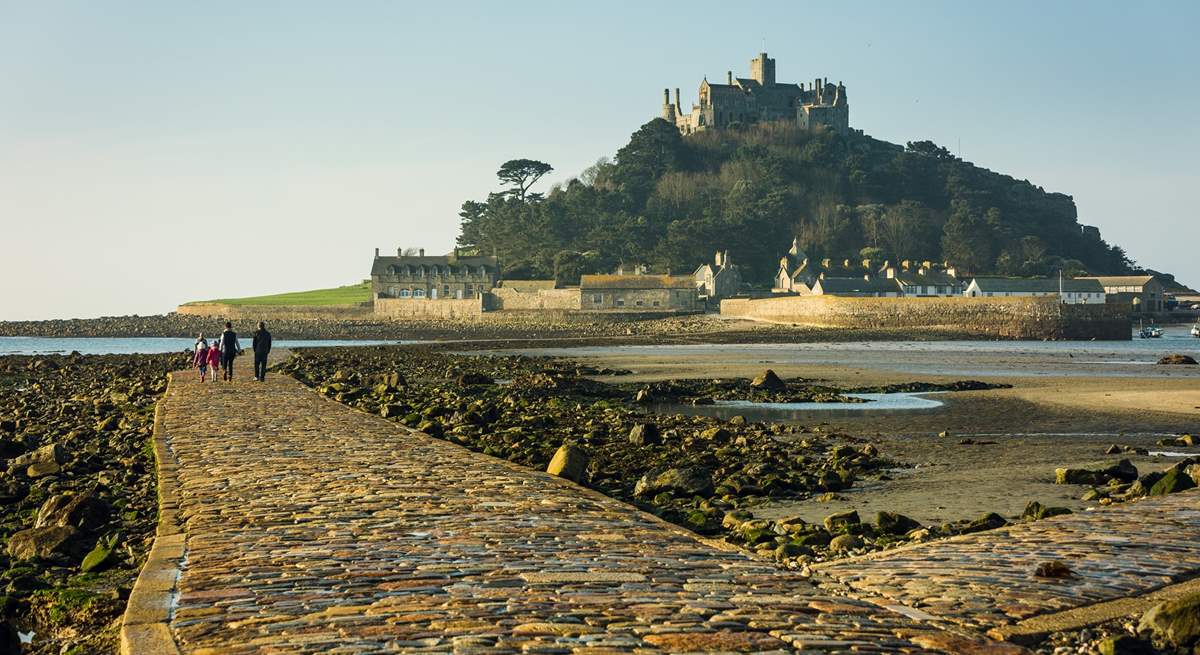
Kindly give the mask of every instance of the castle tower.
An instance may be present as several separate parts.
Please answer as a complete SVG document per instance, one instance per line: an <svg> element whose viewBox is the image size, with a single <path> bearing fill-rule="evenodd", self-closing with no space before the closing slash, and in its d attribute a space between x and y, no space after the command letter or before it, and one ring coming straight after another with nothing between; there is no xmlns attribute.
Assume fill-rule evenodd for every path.
<svg viewBox="0 0 1200 655"><path fill-rule="evenodd" d="M675 108L670 101L670 89L664 89L664 101L662 109L662 118L673 124L676 122L676 117Z"/></svg>
<svg viewBox="0 0 1200 655"><path fill-rule="evenodd" d="M764 86L770 86L775 84L775 60L771 58L770 59L764 51L751 61L751 78L757 81Z"/></svg>

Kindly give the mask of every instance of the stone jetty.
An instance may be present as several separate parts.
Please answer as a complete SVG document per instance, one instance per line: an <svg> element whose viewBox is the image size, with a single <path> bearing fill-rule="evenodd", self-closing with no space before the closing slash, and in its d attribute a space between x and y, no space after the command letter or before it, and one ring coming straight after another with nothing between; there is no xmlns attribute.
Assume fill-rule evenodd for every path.
<svg viewBox="0 0 1200 655"><path fill-rule="evenodd" d="M1016 653L1021 647L987 638L983 631L1013 620L1101 599L1149 591L1200 569L1200 496L1192 492L1011 529L904 549L820 568L811 576L762 561L562 479L470 451L323 398L291 378L275 375L265 383L202 384L176 374L160 405L154 440L159 461L162 520L149 562L133 592L122 633L122 651L131 654L460 652L563 653L732 652ZM1083 581L1063 595L1029 584L1040 561L1064 559ZM972 591L990 578L996 591L960 612L937 601ZM1136 522L1120 513L1153 509L1164 521ZM1000 605L1029 608L1013 614ZM920 576L925 588L908 583Z"/></svg>

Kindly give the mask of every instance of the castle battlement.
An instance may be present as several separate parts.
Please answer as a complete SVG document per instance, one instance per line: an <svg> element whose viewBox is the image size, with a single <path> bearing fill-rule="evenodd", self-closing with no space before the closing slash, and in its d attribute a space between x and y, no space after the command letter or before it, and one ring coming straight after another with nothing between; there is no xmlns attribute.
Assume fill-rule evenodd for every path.
<svg viewBox="0 0 1200 655"><path fill-rule="evenodd" d="M733 125L768 121L793 120L806 129L821 125L845 135L849 130L847 93L841 81L834 85L825 78L817 78L808 83L777 83L775 72L775 60L763 52L750 61L750 78L735 78L732 71L727 72L726 84L713 84L705 78L699 86L698 101L688 113L683 111L678 87L672 104L669 89L664 89L662 117L673 124L684 134Z"/></svg>

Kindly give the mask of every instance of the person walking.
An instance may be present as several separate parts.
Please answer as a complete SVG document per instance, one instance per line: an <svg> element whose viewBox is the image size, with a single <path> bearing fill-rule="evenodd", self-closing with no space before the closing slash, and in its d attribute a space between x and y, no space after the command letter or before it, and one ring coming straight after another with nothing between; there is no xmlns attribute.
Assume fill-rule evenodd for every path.
<svg viewBox="0 0 1200 655"><path fill-rule="evenodd" d="M208 366L211 371L211 378L214 382L217 378L217 374L220 369L222 356L219 346L220 339L218 337L208 349L207 353L208 359Z"/></svg>
<svg viewBox="0 0 1200 655"><path fill-rule="evenodd" d="M226 322L224 331L221 336L221 346L223 374L223 379L229 381L233 381L233 363L234 359L241 351L240 344L230 322Z"/></svg>
<svg viewBox="0 0 1200 655"><path fill-rule="evenodd" d="M207 342L201 334L197 340L192 364L193 368L198 368L200 375L200 382L204 383L207 378L209 347Z"/></svg>
<svg viewBox="0 0 1200 655"><path fill-rule="evenodd" d="M265 329L265 323L260 321L258 325L258 329L254 332L252 342L252 348L254 355L254 362L255 378L257 381L264 382L267 369L267 362L272 343L272 339L271 334Z"/></svg>

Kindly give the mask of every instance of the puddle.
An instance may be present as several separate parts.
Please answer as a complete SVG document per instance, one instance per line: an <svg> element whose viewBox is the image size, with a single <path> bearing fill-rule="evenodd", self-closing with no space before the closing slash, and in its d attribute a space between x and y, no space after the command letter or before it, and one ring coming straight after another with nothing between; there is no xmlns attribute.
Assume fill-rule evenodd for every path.
<svg viewBox="0 0 1200 655"><path fill-rule="evenodd" d="M698 406L674 404L659 405L654 409L661 413L676 413L711 416L726 419L739 414L750 420L767 420L798 419L815 413L823 417L850 416L866 412L904 412L936 409L944 405L942 401L924 397L931 393L855 393L845 395L869 401L858 403L832 402L768 403L737 400L716 401L711 405Z"/></svg>
<svg viewBox="0 0 1200 655"><path fill-rule="evenodd" d="M1148 452L1148 456L1176 457L1181 458L1194 457L1198 455L1195 453L1189 453L1177 451L1152 450Z"/></svg>

